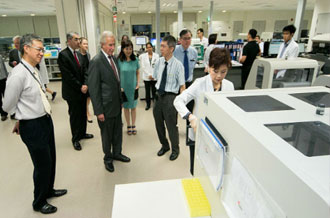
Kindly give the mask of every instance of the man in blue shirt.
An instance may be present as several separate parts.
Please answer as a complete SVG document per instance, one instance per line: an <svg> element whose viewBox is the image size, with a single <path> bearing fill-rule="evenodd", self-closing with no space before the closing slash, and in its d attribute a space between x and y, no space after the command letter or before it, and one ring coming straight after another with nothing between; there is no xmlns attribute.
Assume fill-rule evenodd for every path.
<svg viewBox="0 0 330 218"><path fill-rule="evenodd" d="M173 54L175 58L176 58L182 63L184 67L185 77L185 85L187 89L192 83L193 81L193 72L195 65L197 61L198 54L195 48L191 46L192 34L190 30L189 29L185 29L180 32L180 39L181 45L177 45L175 50ZM188 108L190 112L192 112L194 105L194 101L192 101L187 104L187 108Z"/></svg>

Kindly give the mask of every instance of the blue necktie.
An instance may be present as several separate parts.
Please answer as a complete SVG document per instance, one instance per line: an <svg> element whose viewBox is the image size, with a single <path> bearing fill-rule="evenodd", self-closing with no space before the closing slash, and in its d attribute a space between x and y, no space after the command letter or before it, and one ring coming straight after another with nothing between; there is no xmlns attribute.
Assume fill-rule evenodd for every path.
<svg viewBox="0 0 330 218"><path fill-rule="evenodd" d="M283 55L285 50L286 50L287 47L289 43L285 43L280 55L280 57L281 59Z"/></svg>
<svg viewBox="0 0 330 218"><path fill-rule="evenodd" d="M162 74L161 82L159 87L158 92L160 95L164 95L165 93L165 89L167 77L167 68L168 62L165 61L165 67Z"/></svg>
<svg viewBox="0 0 330 218"><path fill-rule="evenodd" d="M189 65L187 51L186 49L184 52L184 63L185 77L185 81L187 81L189 77Z"/></svg>

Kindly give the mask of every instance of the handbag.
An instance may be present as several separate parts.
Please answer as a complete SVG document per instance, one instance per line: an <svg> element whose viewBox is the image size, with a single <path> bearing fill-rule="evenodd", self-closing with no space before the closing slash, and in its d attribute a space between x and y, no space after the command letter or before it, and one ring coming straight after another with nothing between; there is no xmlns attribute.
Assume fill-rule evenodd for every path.
<svg viewBox="0 0 330 218"><path fill-rule="evenodd" d="M139 95L138 89L135 89L134 98L134 100L138 99Z"/></svg>

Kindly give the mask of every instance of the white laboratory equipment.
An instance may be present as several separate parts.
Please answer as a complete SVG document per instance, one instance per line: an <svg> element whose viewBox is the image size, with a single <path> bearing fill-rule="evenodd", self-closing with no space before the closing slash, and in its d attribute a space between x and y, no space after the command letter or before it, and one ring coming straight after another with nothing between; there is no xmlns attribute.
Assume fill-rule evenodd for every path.
<svg viewBox="0 0 330 218"><path fill-rule="evenodd" d="M211 218L245 218L249 217L260 218L308 218L312 217L325 218L330 217L330 192L329 188L330 180L330 89L323 87L300 87L296 88L270 89L266 90L246 90L231 92L205 93L201 97L198 116L200 120L197 131L196 144L195 177L199 178L211 205ZM325 115L316 114L316 106L321 103L325 105ZM220 150L223 145L225 154ZM208 154L211 159L205 160Z"/></svg>
<svg viewBox="0 0 330 218"><path fill-rule="evenodd" d="M245 87L245 89L256 89L277 88L296 87L311 86L313 83L319 71L318 61L304 58L297 58L285 60L286 59L268 58L260 58L255 60L250 71Z"/></svg>

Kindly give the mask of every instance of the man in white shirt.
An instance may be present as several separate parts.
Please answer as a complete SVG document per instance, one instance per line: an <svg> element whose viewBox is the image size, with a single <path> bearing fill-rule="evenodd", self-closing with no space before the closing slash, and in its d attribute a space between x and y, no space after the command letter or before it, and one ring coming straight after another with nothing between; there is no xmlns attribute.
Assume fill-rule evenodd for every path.
<svg viewBox="0 0 330 218"><path fill-rule="evenodd" d="M53 188L55 178L56 156L54 130L53 123L50 115L51 109L45 94L45 89L40 82L39 72L37 71L36 66L41 60L44 53L44 49L41 37L31 34L27 34L22 37L20 41L20 51L22 55L21 62L10 72L6 85L6 90L3 107L6 112L15 112L18 120L13 131L20 135L22 140L26 145L30 154L34 167L33 179L34 181L34 194L33 209L44 214L56 213L57 208L47 203L48 198L61 196L67 193L67 190L56 190Z"/></svg>
<svg viewBox="0 0 330 218"><path fill-rule="evenodd" d="M200 40L200 43L204 46L204 50L207 48L208 44L208 40L205 36L204 38L204 30L201 28L200 27L197 31L197 35Z"/></svg>
<svg viewBox="0 0 330 218"><path fill-rule="evenodd" d="M294 41L293 37L295 33L296 29L294 25L289 25L283 28L283 38L284 42L281 45L278 54L277 58L283 58L287 59L288 58L294 58L298 57L299 52L299 48L298 44Z"/></svg>

